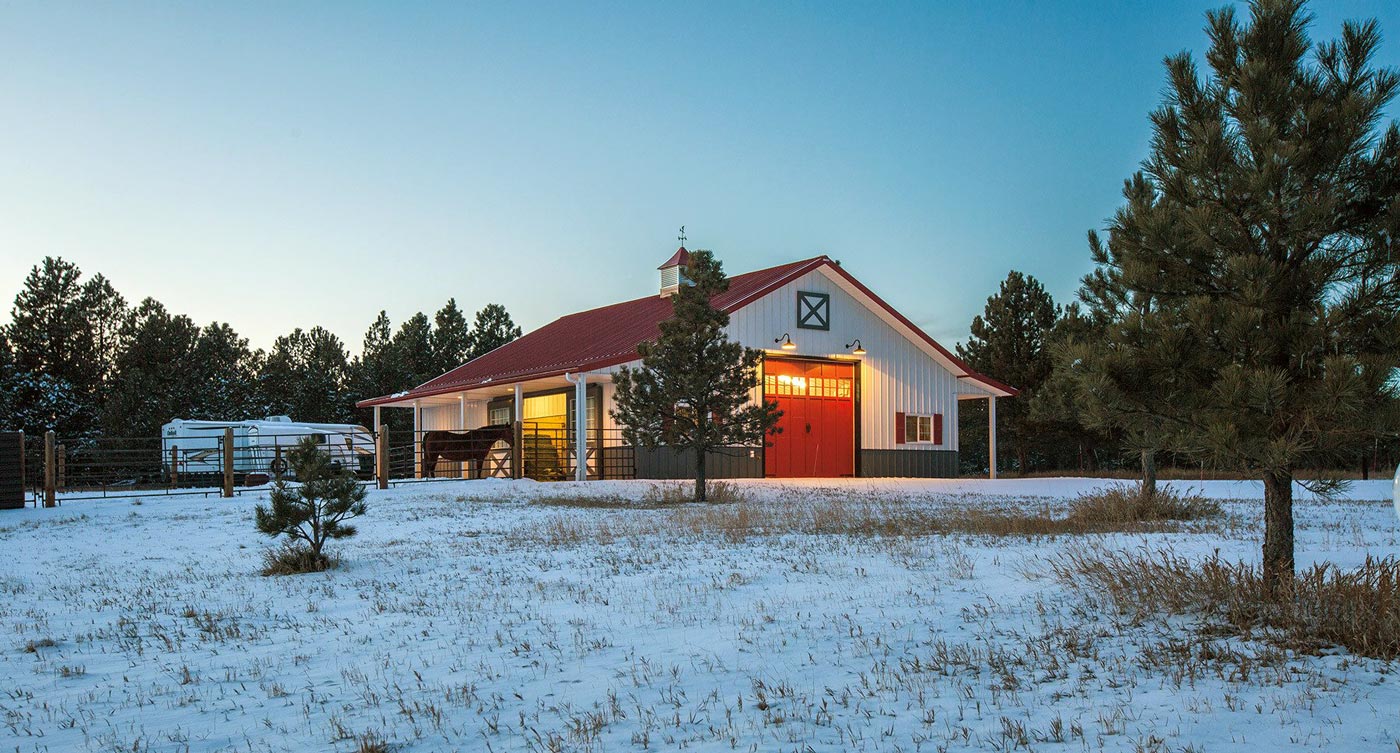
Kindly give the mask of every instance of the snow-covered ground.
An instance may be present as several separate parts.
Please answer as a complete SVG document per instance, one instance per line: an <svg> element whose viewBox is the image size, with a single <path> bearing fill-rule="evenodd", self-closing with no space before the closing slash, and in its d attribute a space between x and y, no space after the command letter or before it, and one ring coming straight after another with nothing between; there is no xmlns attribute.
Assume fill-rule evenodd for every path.
<svg viewBox="0 0 1400 753"><path fill-rule="evenodd" d="M1395 664L1336 653L1284 656L1265 643L1203 636L1189 621L1135 623L1044 575L1046 559L1082 546L1149 547L1258 560L1261 487L1247 482L1173 482L1226 502L1228 522L1171 533L1046 537L944 535L912 537L807 533L804 524L740 530L729 525L769 506L795 518L874 503L934 510L1055 506L1102 481L1037 479L990 482L881 480L739 483L746 504L722 508L624 506L657 496L648 482L428 482L372 492L359 537L335 543L343 568L324 574L271 578L257 575L267 540L252 529L252 506L262 498L147 497L67 502L60 508L0 512L0 711L0 751L352 751L366 732L402 751L633 750L1267 750L1284 748L1395 751L1400 737L1400 693ZM1400 554L1389 481L1354 483L1345 501L1320 501L1300 492L1297 507L1299 560L1354 565L1368 555Z"/></svg>

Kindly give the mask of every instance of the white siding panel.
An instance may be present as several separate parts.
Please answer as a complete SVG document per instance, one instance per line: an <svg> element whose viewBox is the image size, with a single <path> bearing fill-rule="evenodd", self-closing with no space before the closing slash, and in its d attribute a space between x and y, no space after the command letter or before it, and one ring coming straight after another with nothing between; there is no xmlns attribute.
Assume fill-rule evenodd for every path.
<svg viewBox="0 0 1400 753"><path fill-rule="evenodd" d="M434 405L432 406L424 406L422 410L422 422L421 427L423 431L444 430L454 430L458 429L459 409L457 405Z"/></svg>
<svg viewBox="0 0 1400 753"><path fill-rule="evenodd" d="M466 405L467 410L466 415L468 428L478 428L484 426L488 423L487 404L485 400L477 401L473 401L469 400Z"/></svg>
<svg viewBox="0 0 1400 753"><path fill-rule="evenodd" d="M959 379L926 350L850 294L832 277L818 269L732 314L728 336L749 347L776 350L775 340L787 332L798 348L775 355L828 357L851 354L845 345L858 337L867 352L861 359L861 447L865 449L895 449L895 412L944 415L944 442L938 445L926 444L897 445L903 449L958 450L957 428ZM797 290L830 294L831 329L826 331L797 328Z"/></svg>
<svg viewBox="0 0 1400 753"><path fill-rule="evenodd" d="M457 403L440 405L424 406L423 411L422 427L423 431L438 430L451 430L455 431L461 429L461 408ZM466 428L475 428L485 425L487 420L485 401L468 400L466 404Z"/></svg>

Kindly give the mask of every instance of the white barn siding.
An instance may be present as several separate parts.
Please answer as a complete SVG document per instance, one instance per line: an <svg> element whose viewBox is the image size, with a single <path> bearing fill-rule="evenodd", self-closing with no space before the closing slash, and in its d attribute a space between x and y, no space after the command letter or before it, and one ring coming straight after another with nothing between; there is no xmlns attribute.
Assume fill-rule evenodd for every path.
<svg viewBox="0 0 1400 753"><path fill-rule="evenodd" d="M728 336L750 347L775 350L774 339L788 332L798 349L784 354L821 357L851 355L846 345L858 337L867 351L861 358L861 445L862 449L957 450L957 428L959 379L927 352L925 345L918 344L848 292L843 282L819 268L733 313ZM943 444L895 444L895 412L944 415ZM796 293L800 290L831 295L831 330L798 329Z"/></svg>
<svg viewBox="0 0 1400 753"><path fill-rule="evenodd" d="M437 430L459 430L463 428L460 424L461 416L460 407L457 403L449 404L423 406L422 430L426 431ZM466 404L466 428L475 428L485 425L487 420L486 413L485 401L469 400Z"/></svg>
<svg viewBox="0 0 1400 753"><path fill-rule="evenodd" d="M421 430L425 431L442 430L456 430L458 426L458 405L431 405L422 407L422 415Z"/></svg>

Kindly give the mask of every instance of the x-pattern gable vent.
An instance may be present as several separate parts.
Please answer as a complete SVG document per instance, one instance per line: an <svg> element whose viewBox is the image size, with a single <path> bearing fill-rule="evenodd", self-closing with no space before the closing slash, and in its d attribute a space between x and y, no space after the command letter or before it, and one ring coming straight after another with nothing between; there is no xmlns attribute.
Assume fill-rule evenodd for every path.
<svg viewBox="0 0 1400 753"><path fill-rule="evenodd" d="M804 291L797 291L797 327L803 329L830 330L830 294Z"/></svg>

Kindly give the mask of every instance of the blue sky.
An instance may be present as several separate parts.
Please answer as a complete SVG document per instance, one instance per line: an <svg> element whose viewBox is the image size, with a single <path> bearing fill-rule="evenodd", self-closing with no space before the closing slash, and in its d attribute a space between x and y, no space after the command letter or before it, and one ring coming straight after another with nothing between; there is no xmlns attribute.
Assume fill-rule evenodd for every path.
<svg viewBox="0 0 1400 753"><path fill-rule="evenodd" d="M677 226L686 224L692 247L712 248L733 273L828 253L946 345L963 340L972 317L1012 267L1040 278L1058 301L1070 301L1088 264L1084 232L1101 226L1117 205L1122 181L1147 153L1147 113L1161 100L1163 56L1183 49L1204 52L1204 12L1220 2L698 3L253 3L90 4L2 2L0 26L0 322L26 271L45 255L60 255L107 276L133 301L149 295L199 321L226 320L260 348L296 326L326 325L356 351L366 327L381 307L397 322L454 297L469 311L500 301L528 331L569 312L648 294L656 288L655 266L674 251ZM1335 0L1314 5L1314 39L1331 38L1345 18L1378 17L1387 38L1379 61L1400 67L1400 3Z"/></svg>

